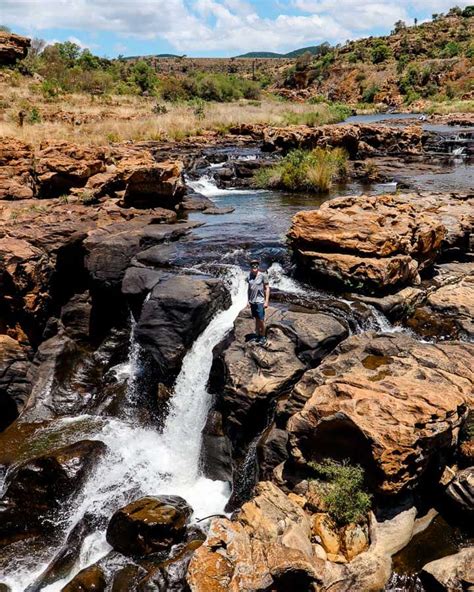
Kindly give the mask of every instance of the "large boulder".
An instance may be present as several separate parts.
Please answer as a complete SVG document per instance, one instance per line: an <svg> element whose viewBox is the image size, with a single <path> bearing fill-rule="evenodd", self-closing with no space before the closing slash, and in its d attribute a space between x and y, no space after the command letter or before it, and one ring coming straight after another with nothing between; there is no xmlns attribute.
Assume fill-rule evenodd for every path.
<svg viewBox="0 0 474 592"><path fill-rule="evenodd" d="M106 447L102 442L85 440L55 450L48 454L34 458L19 465L7 474L4 493L0 505L0 548L17 541L45 535L55 527L51 518L53 513L59 510L62 504L76 492L90 474L98 459L105 451Z"/></svg>
<svg viewBox="0 0 474 592"><path fill-rule="evenodd" d="M30 384L27 375L29 366L29 362L26 350L17 341L6 335L0 335L0 431L9 425L19 414L22 410L30 390Z"/></svg>
<svg viewBox="0 0 474 592"><path fill-rule="evenodd" d="M14 138L2 138L2 142L0 146L0 200L18 200L29 199L35 196L35 183L33 173L33 150L32 146Z"/></svg>
<svg viewBox="0 0 474 592"><path fill-rule="evenodd" d="M346 328L335 318L326 314L286 310L269 307L266 315L268 344L263 348L250 339L253 335L255 324L248 309L241 312L235 321L231 344L215 359L212 374L222 383L215 387L218 393L218 405L224 416L226 429L235 443L247 436L253 437L262 427L261 422L266 420L266 411L273 400L295 383L306 368L315 364L336 346L348 333Z"/></svg>
<svg viewBox="0 0 474 592"><path fill-rule="evenodd" d="M305 407L289 419L288 426L291 455L296 465L303 469L309 461L326 457L347 458L364 465L373 488L384 494L395 494L415 485L429 467L441 470L445 461L443 455L452 452L456 444L460 428L473 401L473 380L472 360L474 346L463 342L423 343L403 334L383 334L368 333L349 337L316 369L307 371L289 397Z"/></svg>
<svg viewBox="0 0 474 592"><path fill-rule="evenodd" d="M403 195L355 196L343 197L324 203L319 210L299 212L294 218L288 234L299 263L312 275L357 290L381 292L398 286L419 282L419 273L435 260L447 232L440 216L427 207L425 212L418 196L407 194Z"/></svg>
<svg viewBox="0 0 474 592"><path fill-rule="evenodd" d="M192 592L249 592L259 590L310 590L312 585L322 582L319 573L324 563L314 557L310 539L311 531L309 518L301 508L271 483L262 482L257 485L255 498L244 505L231 521L225 518L219 518L212 521L206 541L194 554L188 569L187 581Z"/></svg>
<svg viewBox="0 0 474 592"><path fill-rule="evenodd" d="M126 555L137 556L144 556L161 551L169 551L172 545L181 541L184 537L189 519L192 513L192 509L183 498L176 496L159 496L155 497L145 497L131 503L114 513L107 528L107 540L114 549Z"/></svg>
<svg viewBox="0 0 474 592"><path fill-rule="evenodd" d="M0 31L0 65L10 65L14 64L18 61L25 58L28 52L28 49L31 44L31 39L5 31Z"/></svg>
<svg viewBox="0 0 474 592"><path fill-rule="evenodd" d="M50 144L46 143L42 144L36 158L35 172L38 185L38 195L45 197L53 197L67 193L74 187L83 187L93 175L104 172L106 167L105 162L108 153L105 148L75 145L64 142Z"/></svg>
<svg viewBox="0 0 474 592"><path fill-rule="evenodd" d="M61 592L104 592L106 589L106 579L103 571L98 565L93 565L82 570L65 586L61 590Z"/></svg>
<svg viewBox="0 0 474 592"><path fill-rule="evenodd" d="M168 274L167 278L164 275L151 291L149 298L145 301L136 330L136 339L151 355L158 367L161 378L172 379L178 373L181 362L187 350L207 325L214 314L220 309L227 308L230 304L230 296L222 280L201 275L180 275Z"/></svg>
<svg viewBox="0 0 474 592"><path fill-rule="evenodd" d="M430 589L451 592L470 590L474 587L474 547L468 547L460 550L458 553L431 562L425 565L421 573L422 580Z"/></svg>

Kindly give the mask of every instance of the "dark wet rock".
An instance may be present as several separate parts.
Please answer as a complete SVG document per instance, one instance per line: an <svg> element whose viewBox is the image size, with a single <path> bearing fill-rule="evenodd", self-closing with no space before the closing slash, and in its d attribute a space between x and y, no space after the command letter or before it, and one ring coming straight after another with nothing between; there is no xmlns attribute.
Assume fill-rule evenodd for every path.
<svg viewBox="0 0 474 592"><path fill-rule="evenodd" d="M150 353L161 372L162 376L172 377L177 374L182 360L187 350L207 325L215 312L230 305L230 296L222 281L211 277L196 275L169 275L162 278L152 290L149 298L144 304L137 328L136 335L138 342Z"/></svg>
<svg viewBox="0 0 474 592"><path fill-rule="evenodd" d="M173 266L177 259L179 250L177 242L171 242L173 243L162 244L152 247L138 253L132 261L132 264L139 266L161 267L165 268Z"/></svg>
<svg viewBox="0 0 474 592"><path fill-rule="evenodd" d="M454 508L459 512L464 514L467 516L474 516L474 465L458 472L447 488L446 492L450 499Z"/></svg>
<svg viewBox="0 0 474 592"><path fill-rule="evenodd" d="M178 239L183 236L198 224L192 222L175 224L148 224L128 222L129 223L117 223L91 233L84 244L87 252L85 263L92 279L104 288L111 288L120 286L126 270L132 258L140 252L154 245Z"/></svg>
<svg viewBox="0 0 474 592"><path fill-rule="evenodd" d="M146 573L146 571L137 565L129 564L118 570L114 575L112 585L111 592L128 592L135 589Z"/></svg>
<svg viewBox="0 0 474 592"><path fill-rule="evenodd" d="M61 309L61 321L67 335L73 339L80 341L87 341L91 334L91 329L90 325L91 321L92 304L89 292L74 295Z"/></svg>
<svg viewBox="0 0 474 592"><path fill-rule="evenodd" d="M235 211L235 208L231 207L211 207L204 210L203 213L207 215L222 215L231 213Z"/></svg>
<svg viewBox="0 0 474 592"><path fill-rule="evenodd" d="M0 584L0 592L11 592L11 588L5 584L1 583Z"/></svg>
<svg viewBox="0 0 474 592"><path fill-rule="evenodd" d="M248 309L242 311L235 321L231 344L218 346L212 372L214 387L217 393L217 406L223 412L225 430L235 444L256 435L265 422L270 403L296 382L306 368L316 363L347 336L347 330L339 321L328 315L283 310L270 307L266 315L268 345L262 347L252 340L254 336L255 324Z"/></svg>
<svg viewBox="0 0 474 592"><path fill-rule="evenodd" d="M349 337L318 368L307 371L291 393L290 399L303 408L289 419L288 426L290 446L293 461L301 470L310 461L326 457L347 458L364 466L372 487L384 494L395 494L415 486L429 469L439 474L445 466L447 457L452 454L469 407L473 402L473 385L472 358L474 346L460 342L447 342L439 344L422 343L404 334L382 334L368 333Z"/></svg>
<svg viewBox="0 0 474 592"><path fill-rule="evenodd" d="M102 442L96 441L85 440L57 449L46 455L36 457L16 467L7 475L5 492L0 504L0 546L3 547L19 540L42 536L55 526L51 521L52 514L62 506L70 496L76 492L90 474L99 458L105 451L106 447Z"/></svg>
<svg viewBox="0 0 474 592"><path fill-rule="evenodd" d="M104 527L106 524L105 520L87 512L83 517L74 527L68 535L66 540L54 557L44 572L37 578L33 584L29 585L25 592L39 592L46 587L67 576L71 571L79 557L82 543L87 536L93 532L99 527Z"/></svg>
<svg viewBox="0 0 474 592"><path fill-rule="evenodd" d="M205 427L202 433L202 459L203 471L207 477L214 480L231 481L232 477L232 453L230 443L224 431L222 417L223 414L214 409L209 412Z"/></svg>
<svg viewBox="0 0 474 592"><path fill-rule="evenodd" d="M112 330L96 349L87 348L69 337L62 331L40 345L30 368L28 377L33 385L30 395L22 413L21 421L38 421L68 415L76 415L81 413L92 413L107 403L107 399L117 397L121 387L114 374L108 372L112 367L125 361L128 355L129 339L127 328Z"/></svg>
<svg viewBox="0 0 474 592"><path fill-rule="evenodd" d="M144 497L130 504L119 510L112 516L107 531L107 540L114 549L126 555L135 556L144 556L162 551L169 551L171 546L181 541L184 537L192 510L185 500L177 496L158 496L156 497Z"/></svg>
<svg viewBox="0 0 474 592"><path fill-rule="evenodd" d="M30 364L28 358L26 349L17 341L6 335L0 335L0 431L6 427L16 419L22 410L30 391L31 386L27 375Z"/></svg>
<svg viewBox="0 0 474 592"><path fill-rule="evenodd" d="M102 569L98 565L93 565L82 570L65 586L62 588L61 592L105 592L107 584L105 575Z"/></svg>
<svg viewBox="0 0 474 592"><path fill-rule="evenodd" d="M204 195L188 190L182 201L182 209L190 211L200 211L214 206L214 202Z"/></svg>
<svg viewBox="0 0 474 592"><path fill-rule="evenodd" d="M422 570L421 575L422 580L429 589L450 592L467 590L471 590L474 585L474 547L469 547L460 550L458 553L433 561L425 565Z"/></svg>
<svg viewBox="0 0 474 592"><path fill-rule="evenodd" d="M139 161L125 160L119 166L120 176L126 185L124 200L125 206L144 207L162 207L172 209L179 204L185 192L185 185L182 177L183 169L183 163L178 161L157 163L151 158L141 156Z"/></svg>
<svg viewBox="0 0 474 592"><path fill-rule="evenodd" d="M155 287L163 276L163 272L158 270L141 267L129 267L125 273L122 283L122 292L126 297L135 318L139 318L140 313L143 302L148 293Z"/></svg>

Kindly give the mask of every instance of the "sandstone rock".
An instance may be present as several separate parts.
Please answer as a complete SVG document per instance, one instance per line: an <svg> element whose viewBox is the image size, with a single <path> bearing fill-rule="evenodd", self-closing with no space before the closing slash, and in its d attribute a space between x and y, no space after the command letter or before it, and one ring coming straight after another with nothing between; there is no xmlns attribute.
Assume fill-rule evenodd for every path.
<svg viewBox="0 0 474 592"><path fill-rule="evenodd" d="M45 197L54 197L68 192L73 187L83 187L92 176L105 171L106 149L80 146L63 142L49 144L42 144L37 155L36 172L38 187L38 195Z"/></svg>
<svg viewBox="0 0 474 592"><path fill-rule="evenodd" d="M422 580L429 586L448 592L454 592L466 590L470 590L474 585L474 547L468 547L460 550L458 553L431 562L425 565L421 573Z"/></svg>
<svg viewBox="0 0 474 592"><path fill-rule="evenodd" d="M65 586L62 588L61 592L104 592L107 584L103 570L98 565L93 565L82 570Z"/></svg>
<svg viewBox="0 0 474 592"><path fill-rule="evenodd" d="M369 546L369 538L367 528L359 524L350 524L343 529L342 537L342 541L345 555L349 561L361 553L367 550Z"/></svg>
<svg viewBox="0 0 474 592"><path fill-rule="evenodd" d="M326 278L337 284L349 286L355 289L382 291L395 286L418 281L420 271L431 264L437 255L447 231L439 218L430 211L422 211L415 195L354 196L338 198L325 203L318 210L300 212L294 218L288 235L299 259L306 268L317 276Z"/></svg>
<svg viewBox="0 0 474 592"><path fill-rule="evenodd" d="M153 356L162 376L171 379L177 374L183 357L196 338L204 329L217 310L228 307L230 303L230 296L222 281L215 278L189 275L168 275L159 281L152 290L149 298L144 304L136 332L137 341Z"/></svg>
<svg viewBox="0 0 474 592"><path fill-rule="evenodd" d="M448 486L446 491L453 504L458 511L462 513L466 513L467 516L474 514L474 467L472 466L458 472L455 477Z"/></svg>
<svg viewBox="0 0 474 592"><path fill-rule="evenodd" d="M339 534L334 523L328 515L323 513L317 513L312 516L311 523L311 529L314 537L319 537L323 547L328 554L339 555L340 551L340 543Z"/></svg>
<svg viewBox="0 0 474 592"><path fill-rule="evenodd" d="M118 551L126 555L145 556L160 551L168 551L173 544L181 541L184 536L192 510L185 500L177 496L159 496L157 497L144 497L115 512L111 519L107 529L107 541Z"/></svg>
<svg viewBox="0 0 474 592"><path fill-rule="evenodd" d="M316 369L307 371L293 391L291 397L306 402L304 408L289 419L290 446L293 459L299 466L304 466L308 461L326 457L348 458L364 466L373 488L384 494L393 494L415 485L431 463L443 464L443 452L451 452L456 443L460 427L473 400L472 346L461 342L435 344L423 343L402 334L380 334L368 333L350 337Z"/></svg>
<svg viewBox="0 0 474 592"><path fill-rule="evenodd" d="M9 425L20 414L30 390L30 385L27 375L29 365L29 361L25 349L17 341L6 335L0 335L0 431Z"/></svg>
<svg viewBox="0 0 474 592"><path fill-rule="evenodd" d="M310 527L308 518L302 509L271 483L261 482L257 486L255 499L243 505L232 521L225 519L213 519L207 538L204 544L196 550L189 566L187 580L192 592L247 592L266 589L287 590L302 590L311 589L311 585L321 581L317 570L324 565L322 560L313 557L313 551L310 541Z"/></svg>
<svg viewBox="0 0 474 592"><path fill-rule="evenodd" d="M0 31L0 65L11 65L26 57L29 48L31 44L31 39L5 31Z"/></svg>
<svg viewBox="0 0 474 592"><path fill-rule="evenodd" d="M49 454L37 457L22 464L15 468L7 475L5 491L0 508L0 523L1 529L0 548L16 541L31 538L45 533L55 526L50 520L52 512L57 511L62 503L75 492L88 476L98 459L105 451L105 446L102 442L85 440L55 450Z"/></svg>
<svg viewBox="0 0 474 592"><path fill-rule="evenodd" d="M118 166L118 174L126 186L124 198L124 206L145 207L162 207L173 209L181 200L185 191L185 186L182 178L183 168L183 163L178 161L156 163L150 156L150 160L142 159L138 162L127 160L120 162Z"/></svg>
<svg viewBox="0 0 474 592"><path fill-rule="evenodd" d="M226 430L238 440L247 433L252 434L264 414L259 413L259 418L253 411L268 403L296 380L309 363L315 363L347 335L347 330L339 321L328 315L289 311L284 311L271 307L266 311L268 345L263 349L253 341L247 340L254 334L254 322L248 310L242 311L234 323L233 340L231 344L215 362L213 372L225 378L225 383L216 389L223 392L219 397L220 405L224 411Z"/></svg>

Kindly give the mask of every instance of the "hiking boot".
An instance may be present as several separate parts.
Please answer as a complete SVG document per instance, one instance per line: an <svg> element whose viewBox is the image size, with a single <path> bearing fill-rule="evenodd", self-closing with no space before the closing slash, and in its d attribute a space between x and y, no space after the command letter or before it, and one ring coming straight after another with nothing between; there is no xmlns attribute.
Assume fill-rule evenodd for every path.
<svg viewBox="0 0 474 592"><path fill-rule="evenodd" d="M257 343L260 345L265 346L267 343L267 338L264 336L260 336L259 338L258 336Z"/></svg>

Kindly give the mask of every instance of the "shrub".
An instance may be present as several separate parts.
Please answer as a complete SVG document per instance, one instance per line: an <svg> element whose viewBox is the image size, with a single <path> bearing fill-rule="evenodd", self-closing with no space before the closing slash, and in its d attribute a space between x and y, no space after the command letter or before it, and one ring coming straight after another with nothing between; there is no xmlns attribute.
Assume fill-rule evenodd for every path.
<svg viewBox="0 0 474 592"><path fill-rule="evenodd" d="M380 40L373 44L371 52L371 57L372 63L377 64L383 62L388 59L391 53L390 49L387 44Z"/></svg>
<svg viewBox="0 0 474 592"><path fill-rule="evenodd" d="M342 148L329 149L317 148L311 151L300 149L291 150L280 162L272 166L262 169L254 175L254 183L257 187L266 188L276 187L296 191L310 191L325 192L329 190L335 180L343 180L347 174L347 154Z"/></svg>
<svg viewBox="0 0 474 592"><path fill-rule="evenodd" d="M442 51L441 50L441 55L442 57L451 58L459 55L461 51L460 45L457 42L453 41L449 41L444 47Z"/></svg>
<svg viewBox="0 0 474 592"><path fill-rule="evenodd" d="M137 85L141 92L149 92L153 90L157 81L155 72L151 66L146 62L144 60L140 60L133 66L132 71L132 78L133 82Z"/></svg>
<svg viewBox="0 0 474 592"><path fill-rule="evenodd" d="M373 83L364 90L362 94L362 101L365 103L373 103L376 95L379 91L379 87L375 84Z"/></svg>
<svg viewBox="0 0 474 592"><path fill-rule="evenodd" d="M31 124L36 124L41 122L41 116L39 111L37 107L33 106L29 112L27 118L27 122Z"/></svg>
<svg viewBox="0 0 474 592"><path fill-rule="evenodd" d="M348 459L340 463L333 460L328 459L321 463L310 463L311 467L324 482L318 481L321 497L325 504L330 515L340 526L361 521L366 515L370 509L372 496L364 490L364 470L358 465L350 465Z"/></svg>

